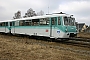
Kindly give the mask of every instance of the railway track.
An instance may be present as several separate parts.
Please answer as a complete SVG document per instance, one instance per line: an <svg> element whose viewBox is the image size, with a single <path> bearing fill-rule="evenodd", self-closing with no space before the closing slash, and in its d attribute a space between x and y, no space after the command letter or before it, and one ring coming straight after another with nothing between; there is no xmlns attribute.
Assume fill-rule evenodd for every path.
<svg viewBox="0 0 90 60"><path fill-rule="evenodd" d="M57 42L58 43L70 45L82 47L86 48L90 48L90 39L87 39L83 38L85 39L81 38L69 38L69 40L65 40L65 38L63 42L61 39L55 40L53 40L53 42Z"/></svg>
<svg viewBox="0 0 90 60"><path fill-rule="evenodd" d="M68 40L70 41L61 42L61 43L69 45L77 46L81 47L90 48L90 42L86 42L78 41Z"/></svg>
<svg viewBox="0 0 90 60"><path fill-rule="evenodd" d="M87 51L87 50L80 50L79 49L77 50L78 49L68 48L68 47L65 48L65 47L63 47L59 44L72 45L72 46L85 47L85 48L90 48L90 44L89 44L90 42L88 42L88 44L85 42L82 43L82 42L77 42L78 40L74 40L74 39L68 40L68 41L63 41L61 42L61 41L52 41L56 43L50 44L48 42L51 42L49 40L46 40L44 39L45 41L39 39L39 41L36 38L30 38L34 40L37 40L35 42L29 39L29 38L26 39L26 41L23 42L27 44L37 44L42 46L50 47L51 48L59 49L59 50L67 50L67 51L71 51L71 52L80 53L81 55L85 55L86 56L86 55L90 55L90 51ZM16 40L19 41L22 40L19 38L19 39L14 39L12 38L12 40L15 40L16 41ZM21 37L22 39L25 37L25 38L29 36L25 36L23 38L21 36L19 36L16 38ZM11 35L8 36L9 38ZM5 36L7 36L6 34ZM80 40L81 41L81 40Z"/></svg>
<svg viewBox="0 0 90 60"><path fill-rule="evenodd" d="M66 43L71 44L77 46L85 47L90 48L90 39L80 38L71 38L67 41L65 41Z"/></svg>
<svg viewBox="0 0 90 60"><path fill-rule="evenodd" d="M74 40L79 41L90 42L90 39L86 38L69 38L69 40Z"/></svg>

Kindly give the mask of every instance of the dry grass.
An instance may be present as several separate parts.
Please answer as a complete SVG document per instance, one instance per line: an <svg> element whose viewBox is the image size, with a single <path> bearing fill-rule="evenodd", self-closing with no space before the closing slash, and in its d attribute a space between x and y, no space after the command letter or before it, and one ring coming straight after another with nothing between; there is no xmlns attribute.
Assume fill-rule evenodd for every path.
<svg viewBox="0 0 90 60"><path fill-rule="evenodd" d="M89 38L90 38L90 33L78 33L77 37Z"/></svg>
<svg viewBox="0 0 90 60"><path fill-rule="evenodd" d="M79 54L73 52L61 50L56 49L45 46L43 46L36 44L27 44L23 42L23 43L18 40L19 41L15 40L17 41L13 40L11 40L13 37L8 38L10 37L4 37L6 36L2 37L4 36L1 37L0 35L0 60L90 60L90 57L88 56L83 56ZM21 39L24 41L25 41L25 39ZM16 39L15 37L14 39Z"/></svg>

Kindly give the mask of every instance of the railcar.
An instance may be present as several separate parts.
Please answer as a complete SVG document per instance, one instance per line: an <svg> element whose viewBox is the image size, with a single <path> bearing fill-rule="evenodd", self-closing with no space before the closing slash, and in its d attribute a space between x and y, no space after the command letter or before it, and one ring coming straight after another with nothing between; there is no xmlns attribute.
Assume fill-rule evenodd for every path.
<svg viewBox="0 0 90 60"><path fill-rule="evenodd" d="M72 16L68 14L51 14L49 15L38 16L23 18L10 20L2 22L0 22L1 26L0 24L0 32L3 32L8 33L9 32L13 34L22 34L32 36L40 36L52 38L59 39L59 38L63 38L66 39L64 38L75 37L77 34L77 30L75 24L75 18ZM2 23L4 24L1 24Z"/></svg>
<svg viewBox="0 0 90 60"><path fill-rule="evenodd" d="M23 34L33 36L42 36L47 37L59 39L57 38L66 38L73 37L77 35L77 30L75 24L75 18L70 15L66 14L51 14L53 15L49 15L37 16L31 17L19 19L16 19L12 21L11 32L13 34Z"/></svg>

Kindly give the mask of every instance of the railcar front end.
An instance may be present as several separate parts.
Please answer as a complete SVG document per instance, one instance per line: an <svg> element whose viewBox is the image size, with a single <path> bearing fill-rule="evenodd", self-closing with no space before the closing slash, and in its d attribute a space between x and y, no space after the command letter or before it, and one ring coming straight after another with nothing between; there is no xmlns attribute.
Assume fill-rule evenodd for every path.
<svg viewBox="0 0 90 60"><path fill-rule="evenodd" d="M70 16L65 15L67 16L62 16L58 17L56 21L57 23L57 25L53 25L52 23L52 28L51 27L52 31L52 37L56 38L56 39L60 38L65 39L70 37L74 37L77 36L77 31L75 23L75 18L74 18ZM50 21L52 22L52 20Z"/></svg>
<svg viewBox="0 0 90 60"><path fill-rule="evenodd" d="M64 16L66 17L63 17L63 29L65 33L68 37L68 38L71 37L76 37L77 35L77 31L75 23L75 18L71 17L72 16L68 17Z"/></svg>

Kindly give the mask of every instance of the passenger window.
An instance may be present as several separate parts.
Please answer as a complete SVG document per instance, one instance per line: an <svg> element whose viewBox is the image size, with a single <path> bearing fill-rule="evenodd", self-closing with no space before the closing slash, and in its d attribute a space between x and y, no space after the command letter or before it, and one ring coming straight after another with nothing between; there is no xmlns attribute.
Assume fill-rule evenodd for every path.
<svg viewBox="0 0 90 60"><path fill-rule="evenodd" d="M6 22L6 26L8 26L8 22Z"/></svg>
<svg viewBox="0 0 90 60"><path fill-rule="evenodd" d="M0 23L0 26L2 26L2 23Z"/></svg>
<svg viewBox="0 0 90 60"><path fill-rule="evenodd" d="M5 26L5 22L1 22L3 23L0 23L0 26Z"/></svg>
<svg viewBox="0 0 90 60"><path fill-rule="evenodd" d="M24 26L25 25L23 20L21 21L19 21L19 26Z"/></svg>
<svg viewBox="0 0 90 60"><path fill-rule="evenodd" d="M61 21L59 16L58 19L58 25L61 25Z"/></svg>
<svg viewBox="0 0 90 60"><path fill-rule="evenodd" d="M40 21L40 25L49 25L49 18L41 18Z"/></svg>
<svg viewBox="0 0 90 60"><path fill-rule="evenodd" d="M19 26L19 21L15 21L15 26Z"/></svg>
<svg viewBox="0 0 90 60"><path fill-rule="evenodd" d="M55 25L55 18L51 18L52 23L51 21L52 25Z"/></svg>
<svg viewBox="0 0 90 60"><path fill-rule="evenodd" d="M39 19L32 19L32 26L38 26L39 24Z"/></svg>
<svg viewBox="0 0 90 60"><path fill-rule="evenodd" d="M15 22L13 20L12 25L15 26Z"/></svg>
<svg viewBox="0 0 90 60"><path fill-rule="evenodd" d="M0 25L1 27L1 22Z"/></svg>
<svg viewBox="0 0 90 60"><path fill-rule="evenodd" d="M46 25L49 25L50 22L48 21L50 21L49 18L46 18Z"/></svg>
<svg viewBox="0 0 90 60"><path fill-rule="evenodd" d="M31 26L31 20L25 20L25 26Z"/></svg>
<svg viewBox="0 0 90 60"><path fill-rule="evenodd" d="M12 22L10 22L10 26L12 26Z"/></svg>

